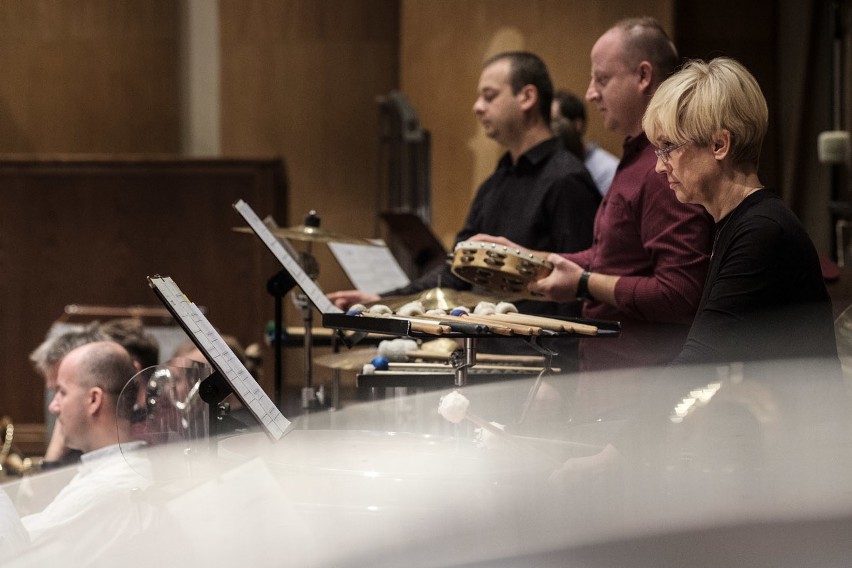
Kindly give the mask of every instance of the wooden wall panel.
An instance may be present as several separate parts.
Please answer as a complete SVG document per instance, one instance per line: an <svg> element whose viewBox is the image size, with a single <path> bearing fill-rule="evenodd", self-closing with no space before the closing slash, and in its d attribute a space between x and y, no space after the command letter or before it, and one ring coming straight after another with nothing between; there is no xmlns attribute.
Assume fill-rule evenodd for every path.
<svg viewBox="0 0 852 568"><path fill-rule="evenodd" d="M377 188L378 112L375 98L398 86L398 0L354 0L317 2L312 0L220 0L222 81L222 150L229 156L273 152L287 157L291 192L288 219L278 219L280 225L298 225L310 209L318 210L324 229L362 237L374 235ZM323 245L315 248L321 263L320 284L329 291L349 284Z"/></svg>
<svg viewBox="0 0 852 568"><path fill-rule="evenodd" d="M551 0L469 0L457 2L427 2L416 0L402 0L401 33L401 88L417 110L422 124L432 132L433 226L448 245L462 224L477 185L493 171L501 151L497 144L485 137L472 112L482 60L500 51L522 49L537 53L547 63L556 88L568 88L581 96L585 93L590 74L589 53L594 42L612 23L625 16L654 15L671 33L673 13L672 0L617 0L602 2ZM618 156L621 152L621 138L604 130L596 109L589 109L590 125L588 136Z"/></svg>
<svg viewBox="0 0 852 568"><path fill-rule="evenodd" d="M374 98L398 87L399 0L220 0L222 151L228 155L279 154L287 158L290 189L287 218L276 219L282 226L300 225L309 209L317 210L325 230L362 237L375 236L378 183L378 109ZM293 243L301 250L310 250L320 264L319 284L326 292L352 286L324 244ZM304 382L303 351L298 348L286 350L284 383L299 388ZM292 326L302 325L301 314L288 299L284 304L287 323ZM327 381L331 371L319 368L314 371L315 385Z"/></svg>
<svg viewBox="0 0 852 568"><path fill-rule="evenodd" d="M208 319L224 333L233 334L245 343L263 340L265 323L273 316L273 299L266 291L266 280L280 269L274 258L256 237L230 230L244 222L230 205L242 197L261 215L285 216L286 187L282 161L273 159L264 160L86 159L0 159L0 273L0 359L3 363L3 377L0 381L0 415L8 414L17 422L40 422L43 417L43 386L30 367L28 356L68 304L120 306L161 305L147 284L146 276L157 274L172 276L193 302L208 309ZM266 392L272 393L271 374L267 374Z"/></svg>
<svg viewBox="0 0 852 568"><path fill-rule="evenodd" d="M3 70L3 79L0 83L0 152L175 152L179 150L178 3L171 0L25 0L0 3L0 66Z"/></svg>

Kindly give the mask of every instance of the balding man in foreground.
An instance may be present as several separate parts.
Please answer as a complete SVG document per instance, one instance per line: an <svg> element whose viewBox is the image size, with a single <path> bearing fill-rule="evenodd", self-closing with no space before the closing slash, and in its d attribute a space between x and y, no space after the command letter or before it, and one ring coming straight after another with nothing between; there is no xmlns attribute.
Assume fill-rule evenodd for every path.
<svg viewBox="0 0 852 568"><path fill-rule="evenodd" d="M63 531L73 526L85 526L92 542L79 544L94 549L110 546L118 535L134 535L143 527L146 517L142 508L131 500L132 491L149 485L149 476L144 475L148 464L134 451L143 446L142 442L130 442L130 408L119 408L119 395L126 384L137 372L132 359L122 345L109 341L97 341L74 349L63 358L58 368L56 394L49 407L64 431L66 446L83 452L79 470L69 483L44 510L21 519L29 534L33 546L49 546L63 537ZM136 397L126 397L130 406Z"/></svg>

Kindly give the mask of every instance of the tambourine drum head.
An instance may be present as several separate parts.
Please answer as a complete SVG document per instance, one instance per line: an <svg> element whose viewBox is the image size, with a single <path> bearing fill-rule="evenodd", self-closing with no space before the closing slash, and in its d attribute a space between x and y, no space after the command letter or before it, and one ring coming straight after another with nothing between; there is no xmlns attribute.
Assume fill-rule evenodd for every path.
<svg viewBox="0 0 852 568"><path fill-rule="evenodd" d="M539 297L526 289L530 282L546 277L552 270L551 264L515 249L503 246L477 242L461 242L456 247L451 271L462 280L508 297L526 298L535 299Z"/></svg>

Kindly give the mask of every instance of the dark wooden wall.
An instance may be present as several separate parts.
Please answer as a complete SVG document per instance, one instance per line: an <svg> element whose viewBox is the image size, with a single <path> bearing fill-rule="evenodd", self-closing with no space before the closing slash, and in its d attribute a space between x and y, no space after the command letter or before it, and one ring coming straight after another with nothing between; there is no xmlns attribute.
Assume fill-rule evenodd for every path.
<svg viewBox="0 0 852 568"><path fill-rule="evenodd" d="M186 160L136 157L132 159L0 159L0 186L4 202L0 212L0 359L3 363L3 379L0 383L0 415L8 414L17 422L40 422L43 417L43 384L31 369L26 355L42 341L50 325L62 315L66 304L163 307L147 285L146 276L171 276L192 301L207 308L208 320L224 333L232 334L244 341L261 341L274 304L265 287L267 279L280 268L258 238L230 230L245 223L230 205L241 197L261 215L286 215L283 163L279 160Z"/></svg>
<svg viewBox="0 0 852 568"><path fill-rule="evenodd" d="M172 0L24 0L0 3L0 66L3 70L3 79L0 83L0 152L75 152L177 152L179 148L179 84L178 69L179 3Z"/></svg>

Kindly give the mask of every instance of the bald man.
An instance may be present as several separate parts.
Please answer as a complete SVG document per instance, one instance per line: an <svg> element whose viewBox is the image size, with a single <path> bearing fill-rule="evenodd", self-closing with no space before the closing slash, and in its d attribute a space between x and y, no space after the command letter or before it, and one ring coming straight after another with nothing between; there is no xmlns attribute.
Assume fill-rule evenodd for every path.
<svg viewBox="0 0 852 568"><path fill-rule="evenodd" d="M67 447L83 451L79 470L69 483L43 511L21 518L34 546L48 544L71 527L87 527L93 549L114 544L114 539L138 532L146 516L131 498L133 490L149 485L146 461L132 455L143 443L130 441L129 408L119 408L119 395L126 384L137 372L131 357L121 345L110 341L98 341L75 348L62 358L57 371L55 396L49 407L63 430ZM128 397L131 405L135 397Z"/></svg>

